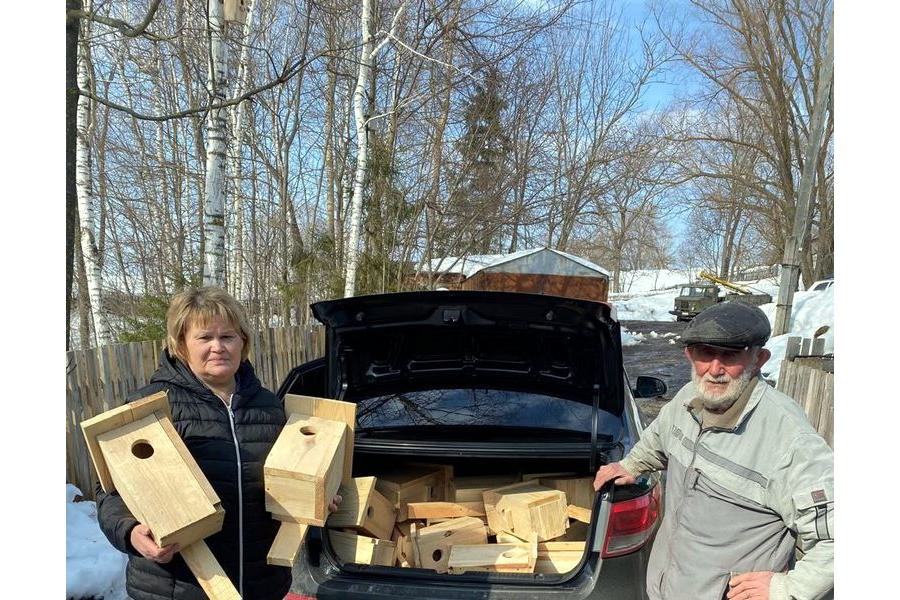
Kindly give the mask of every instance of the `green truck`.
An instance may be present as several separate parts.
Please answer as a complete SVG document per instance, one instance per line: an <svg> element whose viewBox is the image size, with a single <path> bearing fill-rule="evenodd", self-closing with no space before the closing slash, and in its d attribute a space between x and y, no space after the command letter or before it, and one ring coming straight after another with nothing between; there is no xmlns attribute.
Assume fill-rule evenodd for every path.
<svg viewBox="0 0 900 600"><path fill-rule="evenodd" d="M675 298L674 309L669 312L675 316L677 321L689 321L706 308L721 302L733 301L742 302L758 306L764 304L772 302L771 294L750 291L702 270L698 275L709 282L696 282L682 287L679 295ZM732 290L724 295L720 295L720 285Z"/></svg>

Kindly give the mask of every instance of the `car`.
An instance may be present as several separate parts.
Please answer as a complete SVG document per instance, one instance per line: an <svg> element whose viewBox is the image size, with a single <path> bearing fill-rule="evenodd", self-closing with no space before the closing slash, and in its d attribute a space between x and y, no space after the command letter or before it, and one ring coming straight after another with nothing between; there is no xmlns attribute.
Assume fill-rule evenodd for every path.
<svg viewBox="0 0 900 600"><path fill-rule="evenodd" d="M830 288L834 285L834 278L826 278L828 279L819 280L812 283L809 287L807 291L822 291L826 290Z"/></svg>
<svg viewBox="0 0 900 600"><path fill-rule="evenodd" d="M620 328L608 303L526 293L446 290L394 293L329 300L311 305L312 313L325 327L325 356L293 368L276 392L281 397L291 394L332 398L357 404L352 475L365 476L407 464L422 463L450 466L455 477L518 477L531 474L572 474L592 480L599 465L620 460L642 435L643 427L635 397L664 396L667 385L655 377L637 377L633 389L623 367ZM358 598L435 600L478 599L636 600L645 598L645 577L650 548L662 515L662 477L644 475L633 485L605 487L591 496L590 523L581 527L584 550L574 566L561 573L440 572L419 567L379 566L341 561L327 528L311 528L294 563L292 593L307 598L354 600Z"/></svg>

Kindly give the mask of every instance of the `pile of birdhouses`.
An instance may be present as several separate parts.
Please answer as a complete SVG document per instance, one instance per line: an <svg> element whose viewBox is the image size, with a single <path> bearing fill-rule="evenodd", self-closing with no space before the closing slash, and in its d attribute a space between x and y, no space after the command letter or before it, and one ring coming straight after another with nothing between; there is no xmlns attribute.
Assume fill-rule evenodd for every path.
<svg viewBox="0 0 900 600"><path fill-rule="evenodd" d="M457 574L474 571L517 573L565 573L577 567L585 553L587 530L594 499L593 477L568 474L545 475L454 477L453 466L410 463L352 479L352 484L339 488L345 502L325 521L332 547L343 562L373 565L431 569L439 573Z"/></svg>

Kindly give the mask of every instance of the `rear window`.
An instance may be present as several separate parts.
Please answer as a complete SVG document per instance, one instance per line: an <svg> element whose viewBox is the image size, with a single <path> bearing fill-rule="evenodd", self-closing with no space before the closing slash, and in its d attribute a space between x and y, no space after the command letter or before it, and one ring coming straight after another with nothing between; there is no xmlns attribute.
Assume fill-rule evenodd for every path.
<svg viewBox="0 0 900 600"><path fill-rule="evenodd" d="M359 429L419 426L453 426L516 427L559 429L590 433L592 407L579 402L546 395L517 391L482 389L441 389L407 392L362 399L357 402L357 421ZM597 433L615 438L622 428L622 419L601 409Z"/></svg>

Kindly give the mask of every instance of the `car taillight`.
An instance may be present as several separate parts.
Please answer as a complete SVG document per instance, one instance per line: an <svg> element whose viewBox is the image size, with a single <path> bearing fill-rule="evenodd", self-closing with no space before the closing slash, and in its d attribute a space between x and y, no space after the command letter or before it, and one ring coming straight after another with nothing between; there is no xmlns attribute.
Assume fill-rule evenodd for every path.
<svg viewBox="0 0 900 600"><path fill-rule="evenodd" d="M300 595L289 593L285 596L284 600L316 600L316 597L311 595Z"/></svg>
<svg viewBox="0 0 900 600"><path fill-rule="evenodd" d="M659 516L660 496L659 485L655 485L650 493L629 500L612 503L611 510L601 557L606 558L618 556L632 552L642 547L652 534L654 526Z"/></svg>

